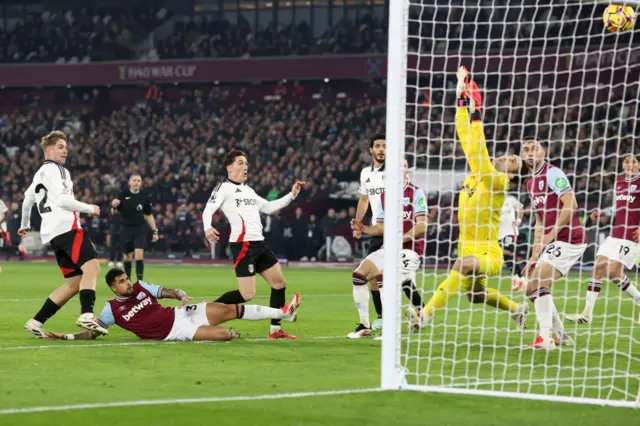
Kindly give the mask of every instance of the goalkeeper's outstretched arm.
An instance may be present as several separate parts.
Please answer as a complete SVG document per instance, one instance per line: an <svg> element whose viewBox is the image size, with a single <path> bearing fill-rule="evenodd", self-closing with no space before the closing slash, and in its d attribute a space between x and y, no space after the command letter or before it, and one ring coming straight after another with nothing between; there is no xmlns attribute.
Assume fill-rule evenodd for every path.
<svg viewBox="0 0 640 426"><path fill-rule="evenodd" d="M468 83L468 71L462 66L457 73L458 82L457 86L458 104L456 115L456 130L472 173L485 182L492 188L504 188L504 177L496 169L489 155L482 123L479 112L481 105L481 95L475 82Z"/></svg>

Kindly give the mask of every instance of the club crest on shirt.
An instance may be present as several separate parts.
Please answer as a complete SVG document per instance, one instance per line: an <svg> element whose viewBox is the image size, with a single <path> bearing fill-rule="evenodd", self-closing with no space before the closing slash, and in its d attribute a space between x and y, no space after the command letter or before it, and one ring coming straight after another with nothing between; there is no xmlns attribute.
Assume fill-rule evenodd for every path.
<svg viewBox="0 0 640 426"><path fill-rule="evenodd" d="M123 305L118 308L119 311L123 311L125 310L125 306Z"/></svg>
<svg viewBox="0 0 640 426"><path fill-rule="evenodd" d="M63 193L68 194L72 193L71 192L67 183L64 179L62 182L63 188Z"/></svg>
<svg viewBox="0 0 640 426"><path fill-rule="evenodd" d="M137 211L142 211L143 209L142 205L140 204L138 204L136 208Z"/></svg>
<svg viewBox="0 0 640 426"><path fill-rule="evenodd" d="M404 206L408 206L409 205L411 201L409 197L404 197L403 200L403 204Z"/></svg>
<svg viewBox="0 0 640 426"><path fill-rule="evenodd" d="M145 298L146 296L143 292L139 293L136 297L137 300L141 300Z"/></svg>
<svg viewBox="0 0 640 426"><path fill-rule="evenodd" d="M632 192L636 191L637 187L637 185L631 185L630 187L630 191Z"/></svg>
<svg viewBox="0 0 640 426"><path fill-rule="evenodd" d="M542 180L540 180L538 185L539 189L539 190L543 190L544 186L544 181Z"/></svg>

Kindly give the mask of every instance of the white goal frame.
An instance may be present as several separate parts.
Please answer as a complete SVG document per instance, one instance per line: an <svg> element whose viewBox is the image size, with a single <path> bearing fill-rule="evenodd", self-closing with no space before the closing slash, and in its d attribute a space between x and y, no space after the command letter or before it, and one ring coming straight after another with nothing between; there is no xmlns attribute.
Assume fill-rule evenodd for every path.
<svg viewBox="0 0 640 426"><path fill-rule="evenodd" d="M387 81L386 141L387 145L385 176L385 214L384 245L385 249L384 272L383 328L381 358L381 388L385 390L401 390L513 398L635 408L640 408L640 388L635 401L611 400L605 399L517 392L495 391L454 387L407 384L404 368L401 363L401 335L402 329L401 300L401 289L397 284L399 276L397 266L400 260L402 227L401 219L402 215L401 201L402 187L402 179L400 165L405 153L405 130L408 46L408 22L409 0L390 0ZM640 1L621 1L620 4L639 5Z"/></svg>

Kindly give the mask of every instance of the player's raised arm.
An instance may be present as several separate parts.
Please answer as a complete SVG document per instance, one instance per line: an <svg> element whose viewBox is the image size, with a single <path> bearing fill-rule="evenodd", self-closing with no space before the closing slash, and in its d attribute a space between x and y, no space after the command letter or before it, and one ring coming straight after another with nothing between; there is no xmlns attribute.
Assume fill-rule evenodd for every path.
<svg viewBox="0 0 640 426"><path fill-rule="evenodd" d="M260 212L267 214L271 214L282 209L290 204L299 194L302 188L307 182L301 181L296 181L293 186L291 192L284 196L276 200L268 201L263 198L256 195L259 204L259 208Z"/></svg>
<svg viewBox="0 0 640 426"><path fill-rule="evenodd" d="M24 197L22 208L22 212L21 225L18 233L23 239L26 235L26 231L30 230L30 220L31 216L32 208L36 201L36 197L34 187L32 183L25 192Z"/></svg>
<svg viewBox="0 0 640 426"><path fill-rule="evenodd" d="M458 106L456 114L456 130L472 173L484 181L491 187L499 189L503 188L508 180L506 175L497 171L488 153L483 126L479 113L481 108L482 98L479 88L474 81L468 82L468 71L462 66L457 73L458 82L456 92L458 96ZM469 113L471 109L471 118Z"/></svg>

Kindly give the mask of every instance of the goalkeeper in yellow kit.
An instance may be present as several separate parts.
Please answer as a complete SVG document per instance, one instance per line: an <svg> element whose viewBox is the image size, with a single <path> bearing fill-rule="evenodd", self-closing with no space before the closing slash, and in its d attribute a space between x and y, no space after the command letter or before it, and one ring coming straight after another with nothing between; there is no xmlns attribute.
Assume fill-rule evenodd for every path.
<svg viewBox="0 0 640 426"><path fill-rule="evenodd" d="M502 251L498 241L498 232L500 221L500 213L511 179L525 172L526 165L518 155L507 155L497 158L492 162L489 156L482 124L479 118L482 98L477 85L474 81L469 82L467 70L462 66L457 72L458 82L457 88L458 104L456 119L457 132L472 173L465 180L459 195L458 218L460 232L458 250L458 258L445 281L441 283L429 302L412 323L414 329L425 326L434 315L437 310L445 306L449 299L459 292L461 286L471 303L483 303L510 312L518 327L523 330L528 310L527 303L518 304L509 299L497 290L486 286L487 277L498 275L504 263Z"/></svg>

